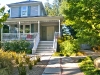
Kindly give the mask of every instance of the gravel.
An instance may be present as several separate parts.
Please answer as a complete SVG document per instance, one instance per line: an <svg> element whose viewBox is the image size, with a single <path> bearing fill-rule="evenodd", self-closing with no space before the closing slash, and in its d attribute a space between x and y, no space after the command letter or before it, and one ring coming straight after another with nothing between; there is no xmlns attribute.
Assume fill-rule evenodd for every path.
<svg viewBox="0 0 100 75"><path fill-rule="evenodd" d="M39 62L38 61L37 65L34 65L32 70L29 70L27 66L27 75L42 75L43 72L48 63L49 60L44 60ZM19 75L18 72L17 68L14 68L13 71L13 75Z"/></svg>

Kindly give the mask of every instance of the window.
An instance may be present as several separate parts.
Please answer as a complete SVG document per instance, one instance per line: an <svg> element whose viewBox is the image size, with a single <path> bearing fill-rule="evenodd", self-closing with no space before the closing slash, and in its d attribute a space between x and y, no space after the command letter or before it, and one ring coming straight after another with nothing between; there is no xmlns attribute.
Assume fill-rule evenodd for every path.
<svg viewBox="0 0 100 75"><path fill-rule="evenodd" d="M21 16L23 17L28 16L28 6L22 6L21 9Z"/></svg>
<svg viewBox="0 0 100 75"><path fill-rule="evenodd" d="M25 25L25 33L30 33L30 25Z"/></svg>

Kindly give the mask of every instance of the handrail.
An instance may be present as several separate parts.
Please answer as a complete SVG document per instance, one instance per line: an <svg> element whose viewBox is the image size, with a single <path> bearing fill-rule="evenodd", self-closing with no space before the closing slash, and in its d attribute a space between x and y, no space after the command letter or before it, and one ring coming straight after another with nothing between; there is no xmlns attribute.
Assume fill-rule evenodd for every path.
<svg viewBox="0 0 100 75"><path fill-rule="evenodd" d="M34 45L32 49L32 54L34 54L35 53L38 46L40 40L40 36L38 32L37 34L33 41Z"/></svg>
<svg viewBox="0 0 100 75"><path fill-rule="evenodd" d="M54 35L53 47L53 48L55 51L56 53L57 45L57 39L59 36L59 32L55 32Z"/></svg>

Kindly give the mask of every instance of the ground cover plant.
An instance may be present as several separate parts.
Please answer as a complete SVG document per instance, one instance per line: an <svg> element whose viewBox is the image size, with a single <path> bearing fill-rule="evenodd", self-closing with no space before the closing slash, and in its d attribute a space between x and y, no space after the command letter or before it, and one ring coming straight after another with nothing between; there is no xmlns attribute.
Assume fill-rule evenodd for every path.
<svg viewBox="0 0 100 75"><path fill-rule="evenodd" d="M93 59L91 57L87 56L86 58L82 59L79 60L79 64L80 68L84 73L86 75L100 75L100 70L95 68Z"/></svg>
<svg viewBox="0 0 100 75"><path fill-rule="evenodd" d="M37 64L37 62L41 61L40 60L40 56L34 56L32 59L29 55L28 57L25 53L18 53L10 51L6 51L0 50L0 75L14 75L14 72L17 70L18 75L27 75L27 70L32 70L33 66Z"/></svg>

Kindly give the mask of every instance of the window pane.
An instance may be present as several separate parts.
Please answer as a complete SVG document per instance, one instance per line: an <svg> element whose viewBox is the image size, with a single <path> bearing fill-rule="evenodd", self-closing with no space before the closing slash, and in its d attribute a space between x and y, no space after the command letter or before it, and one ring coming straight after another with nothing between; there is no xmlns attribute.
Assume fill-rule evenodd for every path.
<svg viewBox="0 0 100 75"><path fill-rule="evenodd" d="M30 33L30 25L25 25L25 33Z"/></svg>
<svg viewBox="0 0 100 75"><path fill-rule="evenodd" d="M20 33L23 33L23 25L20 25Z"/></svg>

